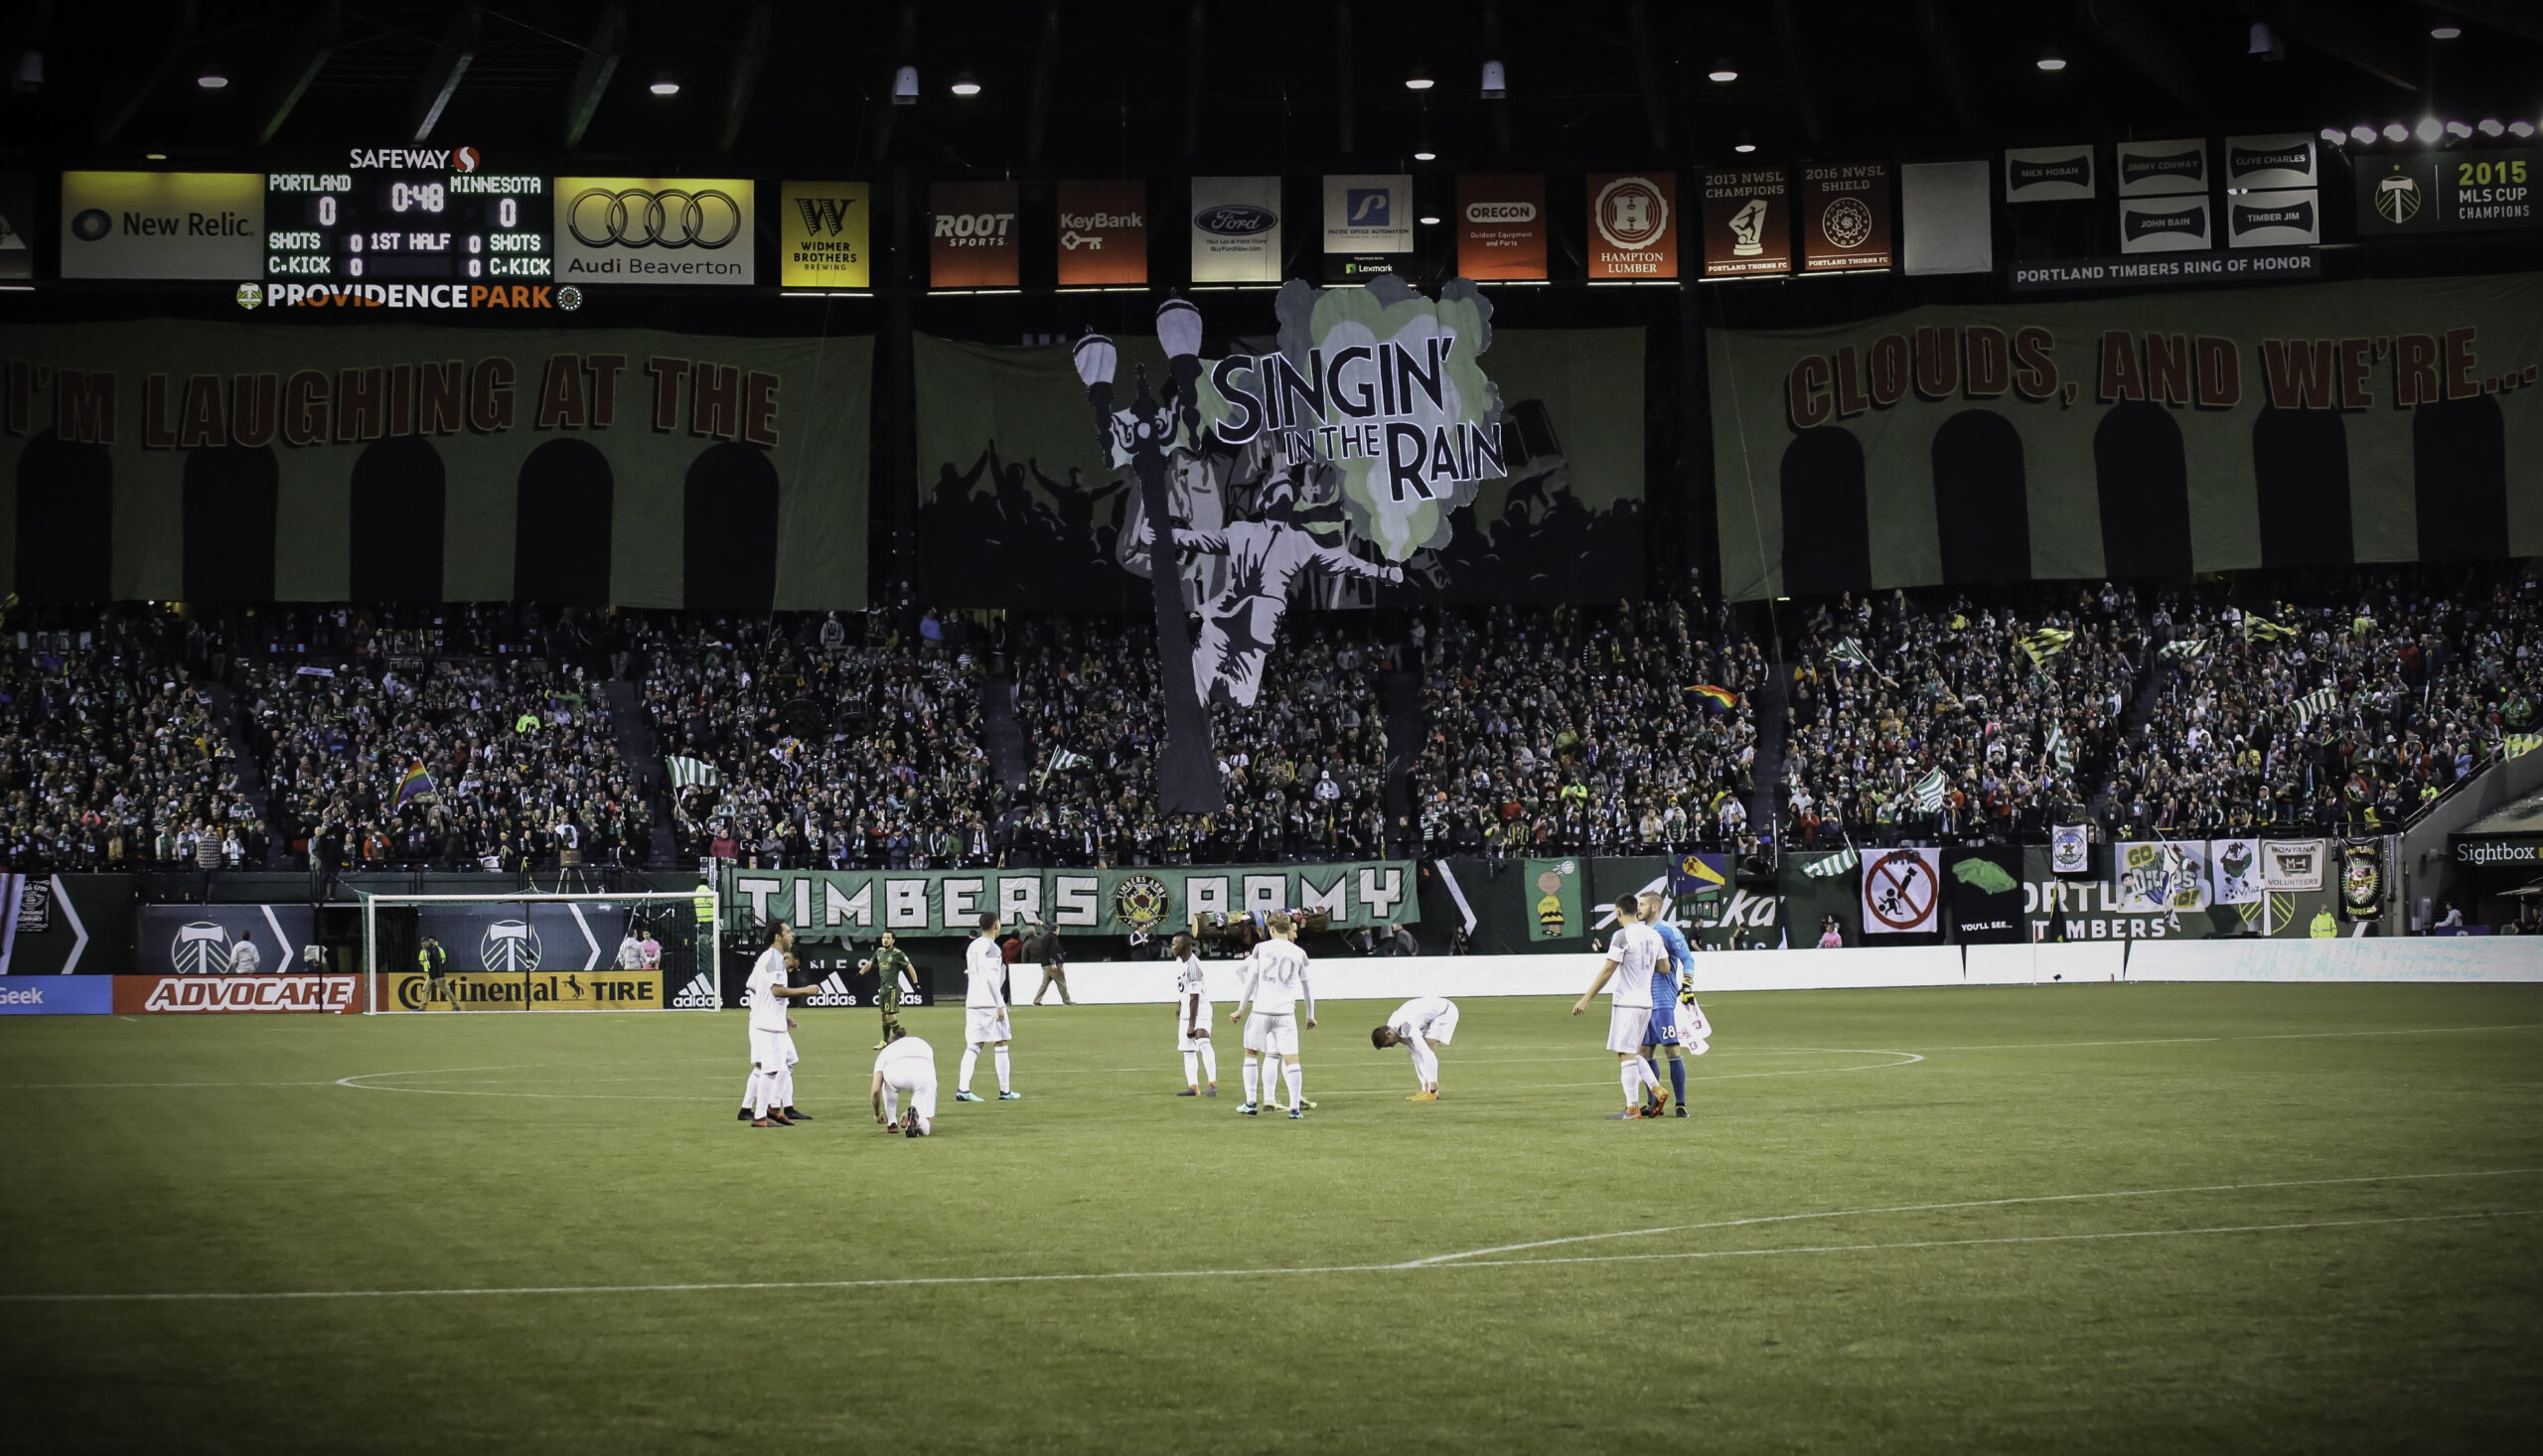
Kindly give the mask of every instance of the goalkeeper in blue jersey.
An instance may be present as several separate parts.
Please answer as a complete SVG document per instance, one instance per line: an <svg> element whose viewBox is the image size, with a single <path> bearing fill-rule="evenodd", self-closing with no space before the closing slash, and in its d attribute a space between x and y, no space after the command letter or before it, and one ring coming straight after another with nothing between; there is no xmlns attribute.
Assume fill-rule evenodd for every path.
<svg viewBox="0 0 2543 1456"><path fill-rule="evenodd" d="M1656 892L1645 892L1637 899L1643 920L1657 931L1667 948L1667 959L1654 967L1652 986L1653 1013L1642 1054L1652 1073L1650 1087L1659 1086L1655 1050L1665 1049L1671 1063L1670 1076L1679 1117L1688 1116L1684 1052L1690 1044L1699 1056L1709 1050L1710 1029L1692 993L1692 949L1679 928L1664 915L1665 898Z"/></svg>

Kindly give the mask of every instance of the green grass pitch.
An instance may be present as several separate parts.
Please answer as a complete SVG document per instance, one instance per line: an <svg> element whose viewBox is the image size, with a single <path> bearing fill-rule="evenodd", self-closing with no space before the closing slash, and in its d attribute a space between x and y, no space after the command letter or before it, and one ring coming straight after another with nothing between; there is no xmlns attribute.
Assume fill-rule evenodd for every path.
<svg viewBox="0 0 2543 1456"><path fill-rule="evenodd" d="M1561 1000L1470 1000L1437 1104L1411 1104L1407 1059L1367 1043L1383 1005L1330 1002L1306 1039L1309 1119L1240 1119L1233 1050L1217 1100L1182 1099L1165 1006L1019 1010L1016 1103L953 1104L959 1008L914 1012L948 1090L935 1139L887 1137L865 1112L872 1013L803 1010L798 1101L820 1120L783 1132L735 1123L746 1042L739 1014L10 1019L0 1030L0 1426L13 1450L360 1451L1390 1452L2532 1449L2543 1405L2543 986L2103 986L1708 996L1720 1040L1693 1070L1693 1119L1620 1124L1603 1007L1575 1021Z"/></svg>

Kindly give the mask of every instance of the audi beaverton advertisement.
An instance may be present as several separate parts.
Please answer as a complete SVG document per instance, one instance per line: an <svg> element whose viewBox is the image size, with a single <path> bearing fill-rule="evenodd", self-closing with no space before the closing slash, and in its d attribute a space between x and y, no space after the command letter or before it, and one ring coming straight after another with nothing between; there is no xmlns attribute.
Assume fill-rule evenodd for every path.
<svg viewBox="0 0 2543 1456"><path fill-rule="evenodd" d="M745 179L598 178L559 177L555 182L555 277L561 282L628 282L658 284L746 285L754 284L754 183Z"/></svg>

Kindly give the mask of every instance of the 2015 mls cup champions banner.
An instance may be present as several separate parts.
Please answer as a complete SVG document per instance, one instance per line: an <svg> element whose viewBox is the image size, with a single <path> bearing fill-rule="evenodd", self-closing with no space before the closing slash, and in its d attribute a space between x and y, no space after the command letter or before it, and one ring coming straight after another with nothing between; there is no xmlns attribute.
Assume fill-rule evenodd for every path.
<svg viewBox="0 0 2543 1456"><path fill-rule="evenodd" d="M2326 285L2031 306L1934 308L1810 331L1709 331L1720 538L1725 591L1734 600L1968 581L2165 576L2228 569L2526 556L2543 548L2543 274Z"/></svg>
<svg viewBox="0 0 2543 1456"><path fill-rule="evenodd" d="M26 600L516 600L675 608L863 608L865 601L871 339L733 339L627 330L552 333L415 328L281 328L165 322L9 329L0 419L0 574Z"/></svg>

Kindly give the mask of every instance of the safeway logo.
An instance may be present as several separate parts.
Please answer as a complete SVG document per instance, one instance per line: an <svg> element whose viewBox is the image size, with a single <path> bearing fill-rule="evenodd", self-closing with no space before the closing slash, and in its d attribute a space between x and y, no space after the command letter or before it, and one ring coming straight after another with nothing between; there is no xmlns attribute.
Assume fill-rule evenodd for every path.
<svg viewBox="0 0 2543 1456"><path fill-rule="evenodd" d="M179 1013L306 1012L343 1013L354 1008L359 978L353 975L278 975L243 977L171 976L117 976L115 1001L118 1012Z"/></svg>

